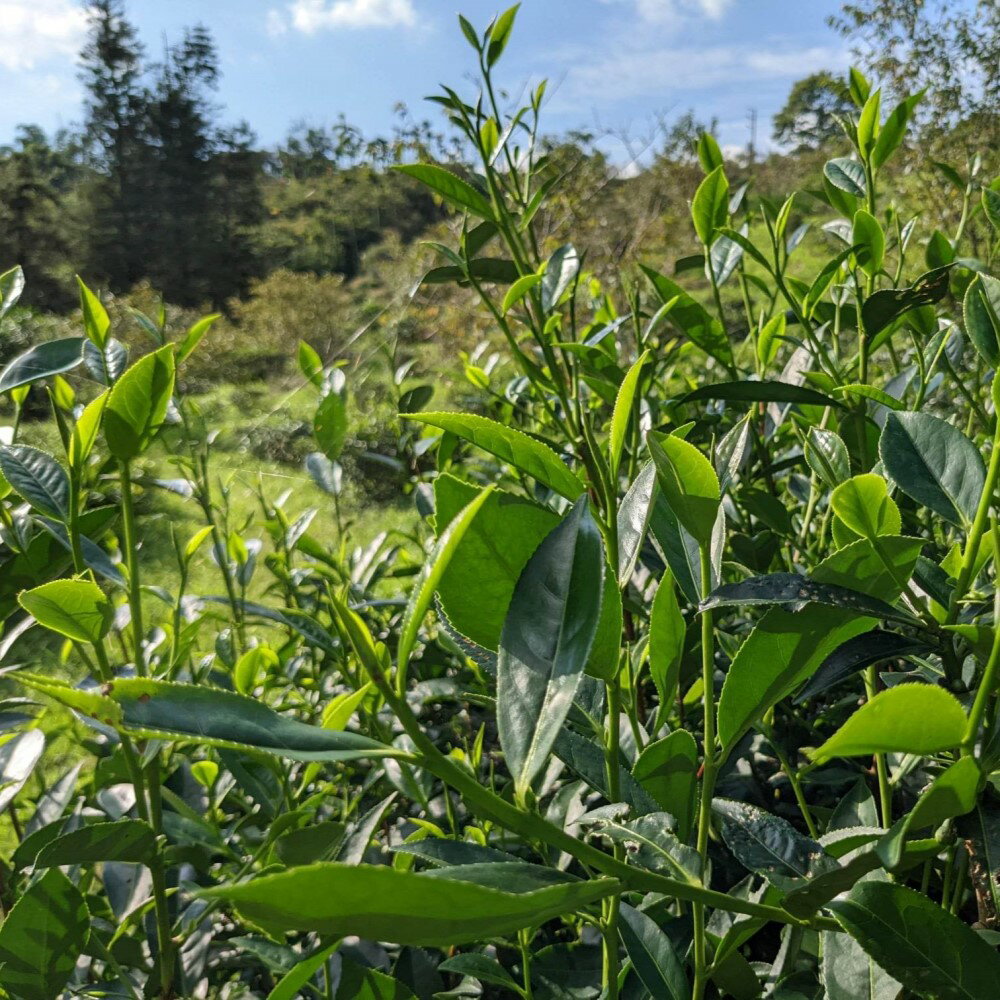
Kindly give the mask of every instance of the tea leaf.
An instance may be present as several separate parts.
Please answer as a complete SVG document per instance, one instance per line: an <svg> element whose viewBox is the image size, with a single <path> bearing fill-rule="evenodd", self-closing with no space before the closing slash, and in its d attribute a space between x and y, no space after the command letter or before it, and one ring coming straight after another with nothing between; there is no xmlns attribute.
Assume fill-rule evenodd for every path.
<svg viewBox="0 0 1000 1000"><path fill-rule="evenodd" d="M620 909L619 932L626 952L639 979L652 996L666 1000L686 1000L691 996L683 966L675 951L671 940L647 914L622 902Z"/></svg>
<svg viewBox="0 0 1000 1000"><path fill-rule="evenodd" d="M889 752L931 754L958 746L962 741L967 720L964 711L955 696L937 686L915 683L904 683L881 692L854 713L838 731L811 755L816 764L823 763L835 757L847 757Z"/></svg>
<svg viewBox="0 0 1000 1000"><path fill-rule="evenodd" d="M110 391L104 412L104 433L110 452L121 461L129 461L145 451L165 419L174 386L174 358L173 347L169 345L140 359L123 374Z"/></svg>
<svg viewBox="0 0 1000 1000"><path fill-rule="evenodd" d="M421 182L453 206L461 210L466 210L484 219L491 220L495 218L493 209L488 200L468 183L447 169L433 164L396 164L393 169L412 177Z"/></svg>
<svg viewBox="0 0 1000 1000"><path fill-rule="evenodd" d="M63 467L48 453L26 445L0 445L0 472L12 488L37 510L61 521L66 521L69 516L69 479Z"/></svg>
<svg viewBox="0 0 1000 1000"><path fill-rule="evenodd" d="M33 347L16 357L6 365L0 375L0 394L4 393L39 380L68 372L77 367L83 359L84 338L72 337L44 342Z"/></svg>
<svg viewBox="0 0 1000 1000"><path fill-rule="evenodd" d="M20 605L43 626L76 641L96 644L104 638L111 624L112 608L106 596L96 584L86 579L67 579L54 581L21 593L19 599Z"/></svg>
<svg viewBox="0 0 1000 1000"><path fill-rule="evenodd" d="M668 505L680 522L703 547L710 543L719 507L721 495L718 478L710 462L692 445L680 438L672 435L659 437L650 432L646 437L647 447L656 466L658 482Z"/></svg>
<svg viewBox="0 0 1000 1000"><path fill-rule="evenodd" d="M533 553L517 582L501 633L498 662L497 699L499 740L519 795L523 795L547 759L556 736L567 715L596 635L602 595L604 562L601 537L584 497Z"/></svg>

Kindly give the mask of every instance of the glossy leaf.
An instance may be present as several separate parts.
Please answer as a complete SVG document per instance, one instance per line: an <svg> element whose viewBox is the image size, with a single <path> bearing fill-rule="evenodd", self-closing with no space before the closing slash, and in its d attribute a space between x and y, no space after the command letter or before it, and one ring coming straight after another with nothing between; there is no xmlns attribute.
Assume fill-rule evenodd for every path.
<svg viewBox="0 0 1000 1000"><path fill-rule="evenodd" d="M831 652L849 639L871 628L876 620L847 610L819 605L810 605L794 615L778 607L767 612L738 650L730 666L718 703L718 736L724 747L732 747L753 724L771 707L808 679Z"/></svg>
<svg viewBox="0 0 1000 1000"><path fill-rule="evenodd" d="M650 354L646 350L629 369L620 387L615 402L611 422L609 441L610 462L609 467L612 479L616 480L627 433L631 420L638 382Z"/></svg>
<svg viewBox="0 0 1000 1000"><path fill-rule="evenodd" d="M989 1000L996 995L996 985L1000 978L1000 958L995 949L960 920L918 892L892 882L864 881L857 884L846 897L829 904L837 920L878 964L907 988L921 996L933 996L942 1000Z"/></svg>
<svg viewBox="0 0 1000 1000"><path fill-rule="evenodd" d="M104 411L104 432L110 453L122 461L128 461L136 457L146 449L164 421L174 388L174 358L173 347L168 345L144 357L134 364L123 374L110 391Z"/></svg>
<svg viewBox="0 0 1000 1000"><path fill-rule="evenodd" d="M710 543L720 503L721 495L718 478L710 462L692 445L677 436L658 436L650 432L646 439L648 449L656 467L658 482L668 505L678 520L703 547Z"/></svg>
<svg viewBox="0 0 1000 1000"><path fill-rule="evenodd" d="M717 229L726 223L728 215L728 206L729 184L721 165L716 167L704 178L696 191L692 201L692 217L696 233L704 246L710 246Z"/></svg>
<svg viewBox="0 0 1000 1000"><path fill-rule="evenodd" d="M520 431L484 417L462 413L401 413L405 419L416 420L455 434L526 473L570 500L574 500L584 492L584 485L550 448Z"/></svg>
<svg viewBox="0 0 1000 1000"><path fill-rule="evenodd" d="M421 182L453 207L470 212L475 215L488 220L494 218L494 212L488 200L467 182L443 167L431 164L400 164L393 168Z"/></svg>
<svg viewBox="0 0 1000 1000"><path fill-rule="evenodd" d="M879 453L886 471L904 492L916 501L952 523L971 522L974 518L985 483L985 470L982 458L977 448L960 430L938 417L923 412L899 412L888 415L880 440Z"/></svg>
<svg viewBox="0 0 1000 1000"><path fill-rule="evenodd" d="M323 453L331 462L335 462L340 456L348 437L348 424L346 404L343 393L332 391L323 397L315 413L313 428L316 439Z"/></svg>
<svg viewBox="0 0 1000 1000"><path fill-rule="evenodd" d="M867 187L863 166L858 161L847 158L836 158L827 162L824 167L824 175L834 187L858 198L865 198Z"/></svg>
<svg viewBox="0 0 1000 1000"><path fill-rule="evenodd" d="M69 480L65 470L51 455L38 449L24 445L0 445L0 471L7 482L19 495L40 512L61 521L66 521L69 516Z"/></svg>
<svg viewBox="0 0 1000 1000"><path fill-rule="evenodd" d="M202 890L201 897L219 899L234 907L243 917L274 933L292 930L306 930L332 936L355 935L400 944L439 946L459 944L513 931L589 905L617 890L620 884L611 878L558 884L522 893L501 891L467 882L367 865L347 866L331 862L296 868L283 873L255 878L251 881Z"/></svg>
<svg viewBox="0 0 1000 1000"><path fill-rule="evenodd" d="M715 399L740 402L772 402L808 404L841 408L842 404L833 398L810 388L774 380L755 381L746 381L721 383L703 386L683 396L684 402L708 399Z"/></svg>
<svg viewBox="0 0 1000 1000"><path fill-rule="evenodd" d="M682 964L669 937L647 914L622 902L619 917L619 931L626 953L638 978L653 997L669 1000L689 1000L691 993Z"/></svg>
<svg viewBox="0 0 1000 1000"><path fill-rule="evenodd" d="M501 633L498 660L497 695L498 727L501 746L519 794L524 794L547 759L556 736L567 715L584 670L597 629L602 595L604 560L600 533L590 514L586 499L582 499L530 557L517 582Z"/></svg>
<svg viewBox="0 0 1000 1000"><path fill-rule="evenodd" d="M63 374L76 368L83 360L84 338L73 337L43 342L36 345L10 361L0 374L0 393L5 393L22 386L59 374Z"/></svg>
<svg viewBox="0 0 1000 1000"><path fill-rule="evenodd" d="M51 582L21 593L19 599L21 606L41 624L51 630L79 642L96 644L104 638L111 624L112 608L106 596L94 582L84 579L65 579Z"/></svg>
<svg viewBox="0 0 1000 1000"><path fill-rule="evenodd" d="M911 683L898 685L881 692L854 713L840 729L811 755L815 763L822 763L835 757L864 756L877 753L913 753L926 755L957 747L962 741L967 721L964 711L955 696L941 688L927 684Z"/></svg>

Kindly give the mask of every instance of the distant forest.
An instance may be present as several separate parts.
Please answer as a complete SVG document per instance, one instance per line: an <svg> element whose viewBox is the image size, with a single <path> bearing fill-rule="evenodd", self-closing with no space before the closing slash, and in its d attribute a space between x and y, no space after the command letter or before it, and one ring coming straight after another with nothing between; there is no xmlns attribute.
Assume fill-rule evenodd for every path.
<svg viewBox="0 0 1000 1000"><path fill-rule="evenodd" d="M94 284L117 294L146 281L175 305L222 307L246 294L252 281L279 269L308 274L358 276L365 251L391 234L407 243L444 216L431 197L389 166L407 159L436 159L462 170L463 152L444 122L441 128L400 106L392 135L371 138L342 118L327 126L295 125L275 149L262 149L248 122L227 123L216 98L221 63L213 37L202 25L190 26L156 61L144 50L123 0L99 0L89 6L90 20L78 62L86 96L81 125L49 135L35 125L21 125L10 145L0 148L0 215L6 264L22 263L28 278L26 302L39 309L64 312L76 302L71 275L78 271ZM850 39L860 60L888 89L933 84L934 103L923 106L911 169L929 169L938 184L966 175L961 134L969 136L969 147L997 149L1000 96L1000 6L993 0L915 4L907 0L864 0L845 4L830 26ZM689 113L663 125L645 145L639 176L622 176L596 144L603 137L581 131L549 140L550 154L569 174L580 174L581 200L564 206L571 216L604 219L597 259L631 254L654 229L660 235L683 210L697 134L710 125ZM757 163L750 148L739 166L755 172L758 189L788 187L790 173L808 179L822 161L822 149L843 140L839 119L851 108L846 81L824 70L795 83L772 131L782 150Z"/></svg>

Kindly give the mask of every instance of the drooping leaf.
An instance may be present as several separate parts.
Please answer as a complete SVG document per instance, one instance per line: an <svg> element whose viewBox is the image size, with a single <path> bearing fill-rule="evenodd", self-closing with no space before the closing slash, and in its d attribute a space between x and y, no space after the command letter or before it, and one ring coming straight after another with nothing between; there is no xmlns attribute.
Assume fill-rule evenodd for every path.
<svg viewBox="0 0 1000 1000"><path fill-rule="evenodd" d="M404 418L419 421L452 433L467 440L531 476L568 499L575 500L584 492L584 485L550 448L520 431L484 417L463 413L401 413Z"/></svg>
<svg viewBox="0 0 1000 1000"><path fill-rule="evenodd" d="M942 688L927 684L905 683L882 691L853 714L842 727L811 755L816 764L835 758L894 752L927 755L958 746L963 740L967 719L956 697Z"/></svg>
<svg viewBox="0 0 1000 1000"><path fill-rule="evenodd" d="M995 949L960 920L922 894L898 884L872 880L859 882L848 895L829 904L836 918L878 965L915 994L948 1000L989 1000L996 995L996 985L1000 977L1000 958Z"/></svg>
<svg viewBox="0 0 1000 1000"><path fill-rule="evenodd" d="M121 725L130 732L168 740L184 740L211 745L262 752L302 761L346 760L394 755L397 751L357 733L324 729L279 714L258 700L223 690L204 686L136 678L115 680L107 696L122 709Z"/></svg>
<svg viewBox="0 0 1000 1000"><path fill-rule="evenodd" d="M143 452L149 445L165 419L174 387L174 350L171 344L147 355L131 366L119 379L110 391L104 411L104 432L110 453L122 461L129 461Z"/></svg>
<svg viewBox="0 0 1000 1000"><path fill-rule="evenodd" d="M66 875L54 867L29 886L13 906L0 926L0 983L11 996L29 1000L52 1000L61 995L90 936L90 916L83 896Z"/></svg>
<svg viewBox="0 0 1000 1000"><path fill-rule="evenodd" d="M940 301L948 291L950 274L952 265L948 264L931 270L920 276L911 287L878 290L866 299L862 307L862 319L867 337L872 338L900 316L914 309Z"/></svg>
<svg viewBox="0 0 1000 1000"><path fill-rule="evenodd" d="M913 654L925 654L933 649L927 642L896 633L875 629L850 639L831 653L822 663L794 700L797 704L822 693L853 674L871 665Z"/></svg>
<svg viewBox="0 0 1000 1000"><path fill-rule="evenodd" d="M746 606L766 604L789 604L798 605L808 603L822 604L846 609L880 618L912 620L910 616L875 597L837 585L820 583L796 573L775 573L717 587L699 606L705 610L727 606Z"/></svg>
<svg viewBox="0 0 1000 1000"><path fill-rule="evenodd" d="M256 878L247 882L216 887L201 891L202 897L219 899L233 906L243 917L275 933L290 930L307 930L331 936L355 934L366 938L412 945L447 946L504 934L582 908L618 890L620 884L612 878L558 884L522 893L501 891L467 882L369 865L347 866L332 862L296 868L283 873Z"/></svg>
<svg viewBox="0 0 1000 1000"><path fill-rule="evenodd" d="M69 479L62 465L46 452L26 445L0 445L0 472L12 488L24 499L40 512L61 521L66 521L69 516Z"/></svg>
<svg viewBox="0 0 1000 1000"><path fill-rule="evenodd" d="M428 187L453 207L470 212L484 219L490 220L494 219L494 212L488 200L467 182L446 168L431 164L400 164L393 168L414 178Z"/></svg>
<svg viewBox="0 0 1000 1000"><path fill-rule="evenodd" d="M822 393L810 388L776 380L767 380L753 381L746 381L720 383L702 386L681 398L684 402L709 399L717 399L740 402L766 402L795 403L842 408L842 403Z"/></svg>
<svg viewBox="0 0 1000 1000"><path fill-rule="evenodd" d="M44 342L36 345L10 361L0 374L0 394L4 393L39 380L70 371L82 363L85 338L73 337Z"/></svg>
<svg viewBox="0 0 1000 1000"><path fill-rule="evenodd" d="M961 525L974 519L985 484L985 469L981 455L973 443L959 430L940 418L924 412L893 412L888 415L879 443L879 452L884 468L901 489L913 499L952 523Z"/></svg>
<svg viewBox="0 0 1000 1000"><path fill-rule="evenodd" d="M500 743L519 794L523 794L546 761L558 730L562 727L587 662L598 625L603 586L604 559L600 534L584 498L575 505L571 513L550 533L528 561L516 585L501 633L498 662L497 708Z"/></svg>
<svg viewBox="0 0 1000 1000"><path fill-rule="evenodd" d="M727 367L733 364L732 349L726 332L717 318L713 316L697 301L671 279L645 266L639 265L656 290L662 304L671 304L667 314L667 320L699 347Z"/></svg>

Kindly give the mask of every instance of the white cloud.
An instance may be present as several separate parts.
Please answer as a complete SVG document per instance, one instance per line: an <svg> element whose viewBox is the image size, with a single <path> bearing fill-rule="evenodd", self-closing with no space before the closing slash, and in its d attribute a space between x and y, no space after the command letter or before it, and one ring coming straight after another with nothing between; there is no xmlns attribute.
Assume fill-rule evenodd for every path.
<svg viewBox="0 0 1000 1000"><path fill-rule="evenodd" d="M268 12L266 28L270 35L284 34L291 27L304 34L314 34L322 30L372 28L410 27L416 23L416 12L412 0L293 0L283 12L273 9Z"/></svg>
<svg viewBox="0 0 1000 1000"><path fill-rule="evenodd" d="M85 10L74 0L0 0L0 29L3 33L0 48L0 67L14 71L29 70L46 61L75 55L81 45L81 38L86 29L87 16Z"/></svg>
<svg viewBox="0 0 1000 1000"><path fill-rule="evenodd" d="M720 20L728 8L733 4L735 0L627 0L634 5L636 14L643 21L660 25L679 24L683 21L706 18L716 21ZM605 0L606 2L620 3L624 0Z"/></svg>

